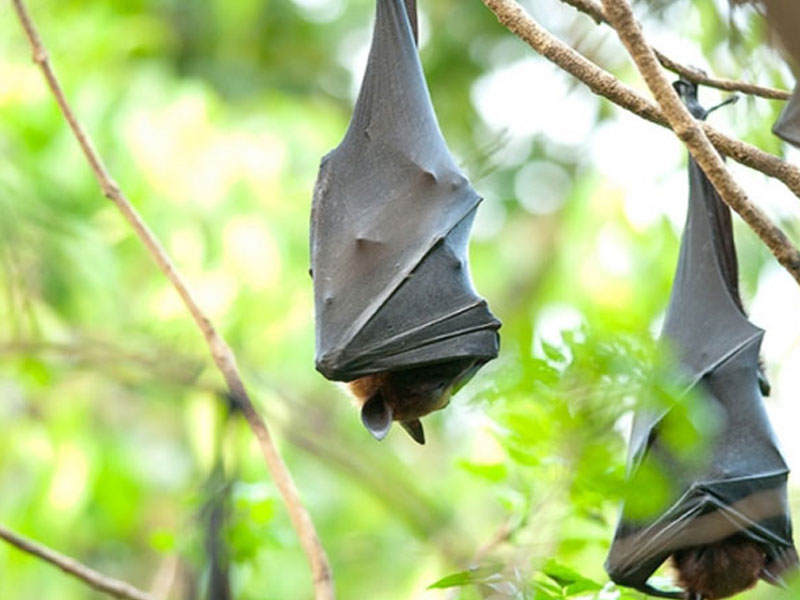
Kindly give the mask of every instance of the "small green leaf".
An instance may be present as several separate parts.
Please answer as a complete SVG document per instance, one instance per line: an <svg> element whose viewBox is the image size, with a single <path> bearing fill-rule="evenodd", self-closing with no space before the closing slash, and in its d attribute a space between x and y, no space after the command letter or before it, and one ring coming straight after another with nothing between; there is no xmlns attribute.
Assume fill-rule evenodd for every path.
<svg viewBox="0 0 800 600"><path fill-rule="evenodd" d="M173 531L165 530L157 530L152 533L149 540L151 547L161 553L167 553L173 551L175 548L175 535Z"/></svg>
<svg viewBox="0 0 800 600"><path fill-rule="evenodd" d="M564 588L567 595L573 595L589 591L599 591L603 586L585 577L570 567L562 564L554 559L550 559L545 565L542 570L544 574Z"/></svg>
<svg viewBox="0 0 800 600"><path fill-rule="evenodd" d="M501 463L478 463L465 460L460 460L458 465L470 473L488 481L493 482L501 482L508 478L508 470L505 464Z"/></svg>
<svg viewBox="0 0 800 600"><path fill-rule="evenodd" d="M490 576L497 573L496 568L487 567L482 568L473 569L456 573L446 576L432 584L428 586L428 589L440 589L465 586L483 582Z"/></svg>
<svg viewBox="0 0 800 600"><path fill-rule="evenodd" d="M546 357L552 361L560 363L566 362L566 358L563 352L555 345L549 343L541 339L540 343L543 351Z"/></svg>

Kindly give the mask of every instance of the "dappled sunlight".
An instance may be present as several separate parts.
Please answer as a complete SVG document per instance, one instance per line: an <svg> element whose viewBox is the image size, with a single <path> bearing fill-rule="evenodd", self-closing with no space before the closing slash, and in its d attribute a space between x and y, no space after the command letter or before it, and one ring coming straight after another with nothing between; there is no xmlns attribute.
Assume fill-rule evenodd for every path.
<svg viewBox="0 0 800 600"><path fill-rule="evenodd" d="M204 94L189 90L180 95L175 101L158 110L139 108L134 111L125 126L125 136L141 169L157 195L164 195L168 200L203 209L211 209L228 198L233 186L239 182L245 182L270 204L280 195L276 180L284 166L285 148L279 139L270 133L227 130L212 122L210 99Z"/></svg>
<svg viewBox="0 0 800 600"><path fill-rule="evenodd" d="M55 455L54 470L47 497L50 506L63 518L73 518L88 499L91 464L90 459L81 447L71 442L64 442L58 446Z"/></svg>
<svg viewBox="0 0 800 600"><path fill-rule="evenodd" d="M268 227L263 223L256 220L240 217L227 222L223 234L224 245L223 254L224 260L239 280L255 290L261 290L277 285L280 280L282 268L282 258L277 244Z"/></svg>

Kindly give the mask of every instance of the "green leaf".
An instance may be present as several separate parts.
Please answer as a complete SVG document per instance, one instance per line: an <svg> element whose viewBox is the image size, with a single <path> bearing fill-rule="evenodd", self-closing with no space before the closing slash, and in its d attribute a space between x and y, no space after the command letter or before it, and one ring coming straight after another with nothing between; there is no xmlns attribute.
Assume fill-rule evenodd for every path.
<svg viewBox="0 0 800 600"><path fill-rule="evenodd" d="M493 567L484 567L460 572L446 576L430 585L426 589L441 589L457 587L462 587L473 584L485 582L488 577L497 573L497 569Z"/></svg>
<svg viewBox="0 0 800 600"><path fill-rule="evenodd" d="M585 577L570 567L562 564L554 559L550 559L545 565L542 570L544 574L564 588L567 595L573 595L588 591L598 591L602 589L602 585L590 579Z"/></svg>
<svg viewBox="0 0 800 600"><path fill-rule="evenodd" d="M508 478L508 469L506 465L502 463L478 463L466 460L461 460L457 464L468 472L481 478L491 482L501 482Z"/></svg>
<svg viewBox="0 0 800 600"><path fill-rule="evenodd" d="M553 344L551 344L541 339L540 343L543 351L546 357L552 361L560 363L566 362L566 357L559 347Z"/></svg>

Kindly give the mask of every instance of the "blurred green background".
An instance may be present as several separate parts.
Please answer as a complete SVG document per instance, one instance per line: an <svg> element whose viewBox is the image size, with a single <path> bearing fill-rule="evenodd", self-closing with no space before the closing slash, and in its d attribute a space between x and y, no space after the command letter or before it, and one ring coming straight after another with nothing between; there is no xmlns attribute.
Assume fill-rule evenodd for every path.
<svg viewBox="0 0 800 600"><path fill-rule="evenodd" d="M484 368L446 410L427 417L428 445L419 448L397 427L382 444L370 438L346 394L314 372L312 305L307 236L311 191L320 159L343 136L368 49L374 4L371 0L135 0L104 2L37 0L30 5L69 97L115 177L167 248L234 349L250 389L272 428L323 539L341 598L639 598L608 584L603 567L624 485L625 440L632 406L642 396L670 397L676 386L668 371L652 376L653 340L659 331L675 265L686 196L685 153L673 136L601 102L513 38L478 0L421 1L421 56L442 128L454 155L483 197L470 254L476 287L503 323L501 357ZM232 597L243 600L310 598L308 567L251 434L238 417L229 418L201 337L173 292L112 206L102 196L33 64L9 3L0 4L0 523L167 599L210 598L209 538L219 535L229 550ZM720 2L682 0L636 5L654 42L679 58L724 76L789 87L792 79L776 52L764 46L761 21L745 9L731 16ZM745 301L768 334L764 349L775 392L768 405L785 428L797 422L798 289L751 233L736 223ZM571 9L550 1L522 3L555 34L641 89L614 35ZM100 595L43 563L0 543L0 599L99 599ZM786 150L768 132L781 103L749 99L715 115L715 124L773 153ZM733 167L751 195L798 240L796 198L761 176ZM773 598L778 592L762 584L742 598ZM445 576L465 586L426 590ZM800 456L794 439L786 441L790 463ZM222 531L215 530L219 505L227 517ZM702 97L709 105L720 96L711 90Z"/></svg>

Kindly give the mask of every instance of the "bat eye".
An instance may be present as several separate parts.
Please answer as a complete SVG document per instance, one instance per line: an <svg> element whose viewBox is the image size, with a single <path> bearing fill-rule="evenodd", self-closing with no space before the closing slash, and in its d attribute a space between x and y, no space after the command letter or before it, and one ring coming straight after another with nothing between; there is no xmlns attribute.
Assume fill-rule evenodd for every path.
<svg viewBox="0 0 800 600"><path fill-rule="evenodd" d="M368 431L379 441L385 438L391 426L393 418L393 413L391 408L385 401L381 392L378 391L366 401L361 410L361 416L362 422Z"/></svg>

